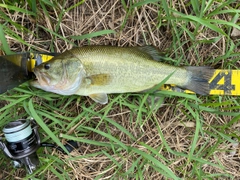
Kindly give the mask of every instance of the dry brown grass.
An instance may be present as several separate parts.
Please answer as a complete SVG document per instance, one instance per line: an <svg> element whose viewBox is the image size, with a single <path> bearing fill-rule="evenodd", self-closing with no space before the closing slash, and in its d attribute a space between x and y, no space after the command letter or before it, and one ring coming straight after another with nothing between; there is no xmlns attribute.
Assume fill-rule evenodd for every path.
<svg viewBox="0 0 240 180"><path fill-rule="evenodd" d="M9 28L26 42L32 45L35 50L42 51L50 51L51 42L53 42L54 51L58 52L62 52L72 47L72 45L48 32L41 28L42 26L68 39L74 35L82 35L102 30L109 29L115 30L117 33L92 38L91 40L84 40L72 41L80 46L97 44L98 45L131 46L140 46L148 44L154 45L161 50L166 51L171 58L181 57L177 64L203 65L215 58L225 53L225 37L220 38L219 41L210 44L198 42L192 42L186 32L179 38L181 46L173 50L173 33L171 27L164 18L161 23L164 24L158 28L159 18L166 16L156 4L148 4L133 10L127 19L126 23L121 30L123 22L127 15L120 1L88 0L81 5L64 14L57 32L56 27L58 21L60 9L69 7L77 2L75 1L68 1L64 6L59 2L55 8L49 7L49 18L44 14L40 12L37 20L31 17L18 12L10 13L6 8L1 8L0 10L4 12L15 22L27 28L29 32L23 32L9 24ZM137 148L145 152L150 153L146 147L142 146L140 142L144 143L159 151L158 152L171 162L167 165L160 157L154 157L166 165L178 176L187 179L197 178L198 176L190 174L195 165L194 161L189 162L187 157L178 156L167 151L163 145L163 141L155 124L159 125L166 141L173 151L189 154L191 150L192 140L195 132L196 124L189 116L191 116L189 110L184 105L180 103L178 98L165 99L164 105L147 119L147 115L143 116L144 123L140 126L136 124L137 116L129 107L117 105L109 112L107 116L128 130L137 140L135 143L130 137L114 126L110 124L101 123L98 129L104 132L109 133L120 140L126 145ZM100 152L106 148L92 145L82 142L80 150L72 152L73 157L80 156L84 157L76 160L69 160L69 157L61 154L55 151L45 150L46 154L50 153L65 162L64 170L66 171L71 179L93 179L102 174L102 179L109 179L112 177L121 179L121 173L127 172L132 165L140 156L135 153L129 153L123 150L117 153L112 151L107 151L118 163L122 165L122 169L117 171L117 165L106 155L102 154L91 157L87 157L88 154ZM217 173L229 174L238 179L240 178L240 156L239 145L234 145L226 141L218 140L219 135L215 136L210 136L215 133L210 126L222 126L231 120L233 116L222 115L218 115L208 112L201 111L200 114L202 118L203 130L210 133L200 133L197 143L196 149L201 149L199 156L206 159L210 162L223 165L224 169L208 165L208 164L201 166L201 170L210 174ZM143 158L139 160L139 166L143 166L142 179L165 179L165 176L154 170ZM7 177L10 179L21 179L24 175L24 170L14 170L14 176L11 176L13 169L5 166L5 159L1 159L0 164L2 171L0 174L0 179ZM8 42L12 50L17 52L24 51L29 51L30 47L26 46L7 35ZM208 29L201 32L195 39L199 40L212 39L220 35ZM191 15L191 9L185 5L186 1L173 1L172 4L177 10ZM81 108L77 103L72 103L64 109L71 112L71 116L76 116L82 112ZM109 139L93 132L84 137L85 138L101 142L109 142ZM240 128L239 121L226 129L225 133L238 132ZM87 124L90 127L97 125L102 119L96 116L90 116L92 121ZM43 171L46 179L59 179L49 170ZM77 126L66 132L62 131L67 134L74 134L78 136L79 131ZM210 64L216 67L223 67L224 61ZM229 17L225 15L219 15L214 17L225 20L229 20ZM97 112L104 107L97 105L94 110ZM133 172L131 176L127 176L124 178L132 179L136 179ZM86 104L92 104L91 100L84 98ZM218 98L212 98L212 102L218 102ZM195 29L194 24L190 24L189 28ZM228 97L223 97L223 101L228 101ZM59 110L57 113L68 116ZM80 125L86 119L82 119L78 125ZM228 151L235 149L233 154ZM219 112L223 108L227 106L221 106ZM39 3L37 8L41 9ZM112 166L106 170L109 165L113 165ZM229 110L230 113L235 110ZM32 33L36 31L36 35ZM134 100L133 104L137 104ZM240 111L236 108L236 112ZM239 137L239 133L235 135ZM213 148L214 152L210 152Z"/></svg>

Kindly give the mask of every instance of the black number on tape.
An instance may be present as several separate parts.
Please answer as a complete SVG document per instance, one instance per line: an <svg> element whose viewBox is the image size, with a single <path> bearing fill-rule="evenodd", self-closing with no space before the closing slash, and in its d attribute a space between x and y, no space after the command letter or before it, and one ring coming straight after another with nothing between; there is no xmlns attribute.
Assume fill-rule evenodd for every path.
<svg viewBox="0 0 240 180"><path fill-rule="evenodd" d="M229 72L219 72L215 78L210 82L210 89L213 90L222 90L225 92L223 93L230 94L231 92L231 90L235 90L235 85L232 85L231 83L232 77L232 73L228 71ZM218 84L220 80L222 80L223 77L224 83L222 84Z"/></svg>

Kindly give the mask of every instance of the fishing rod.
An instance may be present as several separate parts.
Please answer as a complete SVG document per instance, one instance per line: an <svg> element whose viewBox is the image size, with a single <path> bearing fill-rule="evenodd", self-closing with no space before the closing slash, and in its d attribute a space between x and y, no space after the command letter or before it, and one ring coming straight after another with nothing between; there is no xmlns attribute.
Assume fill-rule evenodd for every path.
<svg viewBox="0 0 240 180"><path fill-rule="evenodd" d="M31 53L27 52L25 53L19 53L11 55L0 56L0 94L4 93L9 90L14 88L22 84L23 83L28 81L34 77L32 72L33 72L34 67L53 58L56 54L57 53Z"/></svg>

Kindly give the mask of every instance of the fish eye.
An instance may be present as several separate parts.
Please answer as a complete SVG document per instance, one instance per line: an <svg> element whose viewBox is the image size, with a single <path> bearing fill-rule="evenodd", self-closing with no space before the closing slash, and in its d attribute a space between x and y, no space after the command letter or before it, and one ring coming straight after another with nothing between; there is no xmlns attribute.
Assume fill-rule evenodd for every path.
<svg viewBox="0 0 240 180"><path fill-rule="evenodd" d="M50 65L51 64L47 63L45 65L44 63L44 67L46 70L50 69Z"/></svg>

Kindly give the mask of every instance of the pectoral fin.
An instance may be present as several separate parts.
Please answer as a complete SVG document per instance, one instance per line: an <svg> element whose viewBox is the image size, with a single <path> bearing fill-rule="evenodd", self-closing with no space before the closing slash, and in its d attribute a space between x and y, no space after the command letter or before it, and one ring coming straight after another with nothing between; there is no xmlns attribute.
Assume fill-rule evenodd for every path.
<svg viewBox="0 0 240 180"><path fill-rule="evenodd" d="M99 104L104 104L108 103L108 99L107 94L103 93L98 93L100 94L92 94L88 96L96 102L101 103Z"/></svg>
<svg viewBox="0 0 240 180"><path fill-rule="evenodd" d="M105 85L109 83L110 77L108 74L95 74L97 75L92 75L86 78L87 81L89 81L88 84L95 85L99 85L97 86L101 85Z"/></svg>

